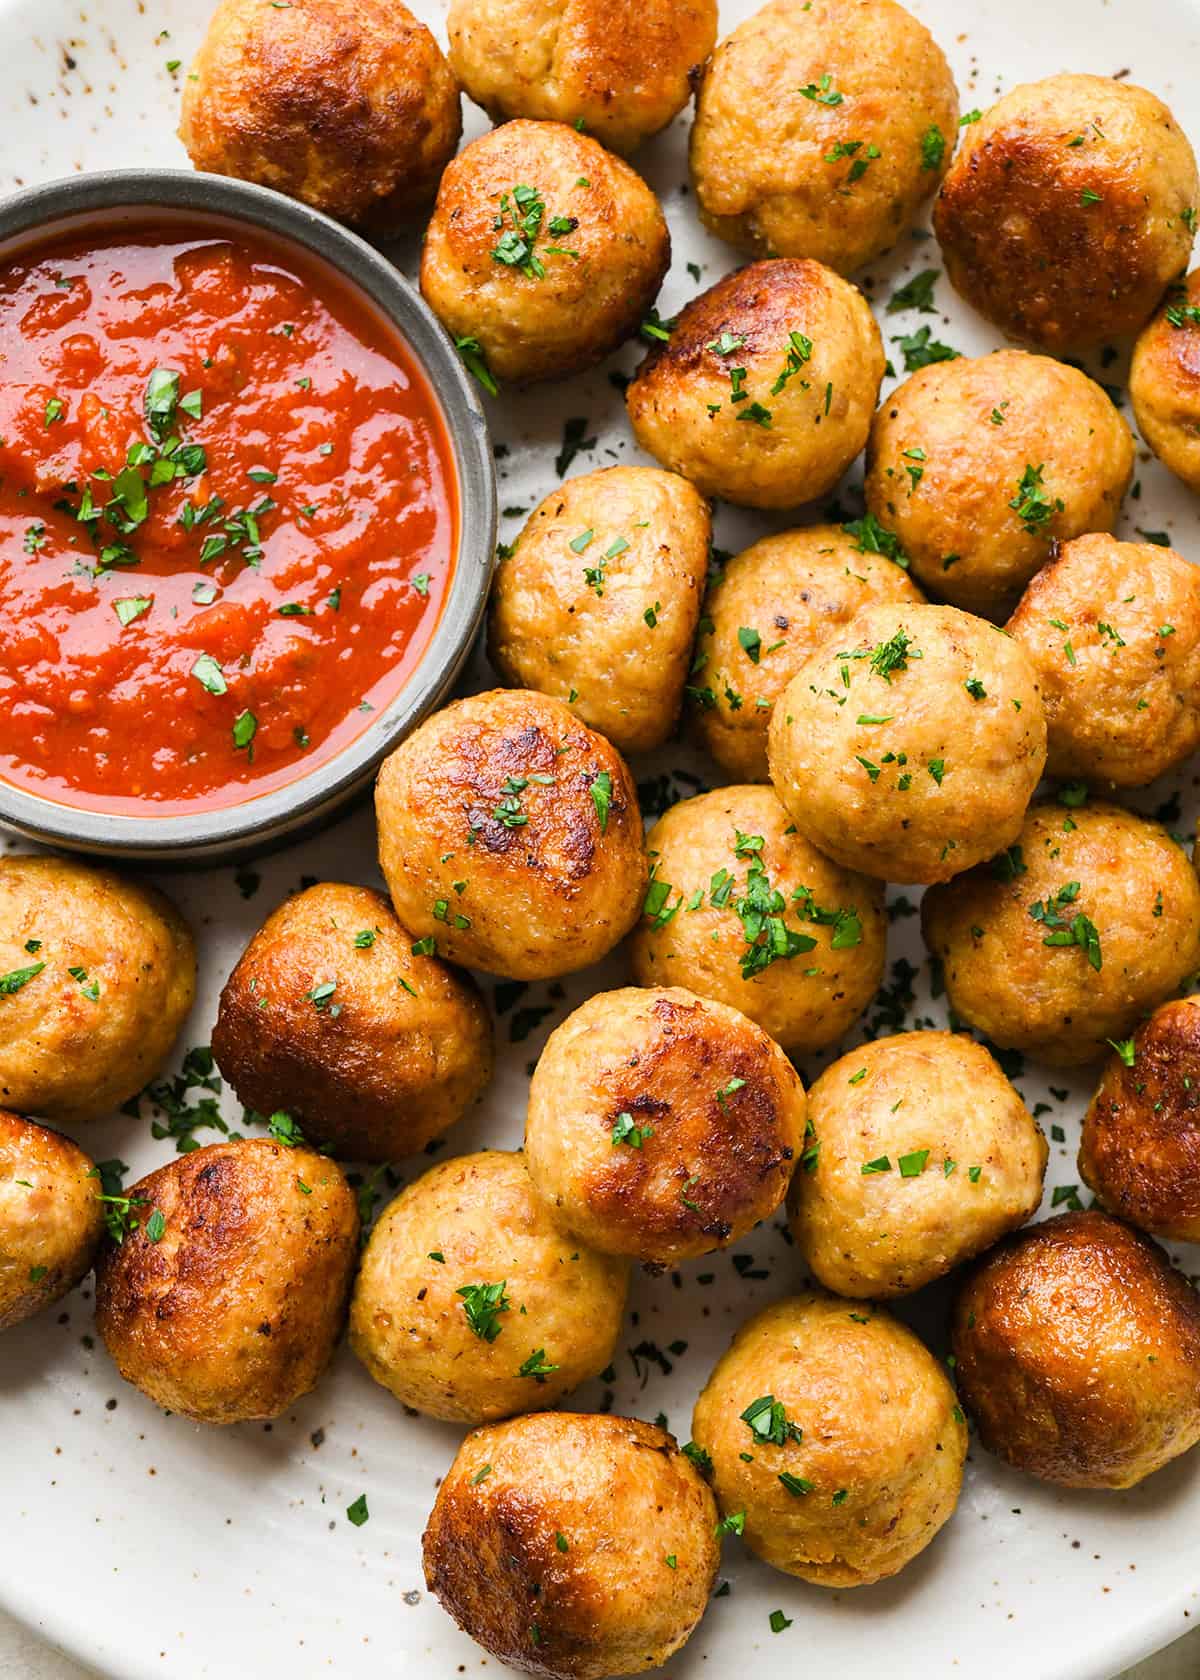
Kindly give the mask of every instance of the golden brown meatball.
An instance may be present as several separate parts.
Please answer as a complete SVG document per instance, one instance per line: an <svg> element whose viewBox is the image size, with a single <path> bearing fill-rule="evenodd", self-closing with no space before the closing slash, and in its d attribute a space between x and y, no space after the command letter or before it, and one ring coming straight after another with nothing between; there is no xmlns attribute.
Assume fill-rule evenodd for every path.
<svg viewBox="0 0 1200 1680"><path fill-rule="evenodd" d="M462 1629L505 1664L556 1680L593 1680L656 1669L685 1643L703 1615L719 1562L714 1500L703 1478L667 1432L624 1417L542 1412L476 1430L466 1437L440 1489L422 1541L426 1584Z"/></svg>
<svg viewBox="0 0 1200 1680"><path fill-rule="evenodd" d="M812 257L843 273L850 273L891 247L909 226L923 203L936 189L952 154L958 117L957 91L946 59L926 28L894 0L770 0L720 43L700 87L691 145L691 168L701 219L712 232L760 256Z"/></svg>
<svg viewBox="0 0 1200 1680"><path fill-rule="evenodd" d="M714 1488L723 1514L744 1513L744 1540L757 1555L777 1569L819 1585L840 1588L867 1585L895 1574L928 1545L952 1514L959 1494L967 1442L964 1420L944 1371L913 1333L883 1310L809 1291L767 1307L745 1324L716 1366L694 1409L693 1436L712 1458Z"/></svg>
<svg viewBox="0 0 1200 1680"><path fill-rule="evenodd" d="M514 120L470 143L445 171L423 249L420 287L429 304L455 339L469 342L498 380L516 382L564 378L601 360L636 331L654 300L670 262L670 240L662 210L653 192L633 170L592 139L560 123Z"/></svg>
<svg viewBox="0 0 1200 1680"><path fill-rule="evenodd" d="M458 85L431 32L398 0L310 0L284 7L268 0L220 0L184 85L180 135L195 168L255 182L295 197L330 215L381 233L396 232L432 201L441 172L456 150L462 127Z"/></svg>
<svg viewBox="0 0 1200 1680"><path fill-rule="evenodd" d="M738 1011L678 988L648 990L631 988L593 995L552 1034L533 1074L526 1122L525 1149L532 1183L567 1227L602 1252L630 1256L657 1270L737 1241L780 1205L803 1140L807 1113L802 1083L779 1046Z"/></svg>
<svg viewBox="0 0 1200 1680"><path fill-rule="evenodd" d="M813 654L784 691L772 714L768 744L771 781L801 834L844 866L897 882L943 882L1014 842L1045 763L1045 722L1037 681L1024 651L986 622L948 606L869 606Z"/></svg>
<svg viewBox="0 0 1200 1680"><path fill-rule="evenodd" d="M815 1053L840 1039L861 1015L882 982L888 932L882 883L834 864L801 837L770 788L745 785L720 789L674 805L656 824L646 840L654 874L647 909L632 938L632 972L641 987L680 986L738 1009L792 1053Z"/></svg>
<svg viewBox="0 0 1200 1680"><path fill-rule="evenodd" d="M682 702L708 563L712 519L706 502L684 478L653 468L620 465L568 480L535 510L511 550L502 555L492 587L488 655L507 682L554 695L624 752L643 752L662 746L672 733Z"/></svg>
<svg viewBox="0 0 1200 1680"><path fill-rule="evenodd" d="M354 1196L336 1163L309 1150L260 1139L215 1144L176 1158L126 1191L131 1207L130 1227L121 1242L103 1247L96 1268L96 1326L121 1375L161 1407L197 1422L223 1424L275 1418L314 1387L328 1363L342 1325L358 1248L358 1220Z"/></svg>
<svg viewBox="0 0 1200 1680"><path fill-rule="evenodd" d="M1053 540L1113 529L1132 473L1135 447L1128 427L1102 389L1081 372L1052 359L1004 349L976 359L961 358L924 367L902 385L878 408L868 446L866 492L869 510L897 536L921 584L953 604L985 616L1003 618L1047 555Z"/></svg>
<svg viewBox="0 0 1200 1680"><path fill-rule="evenodd" d="M1007 333L1059 355L1138 330L1155 308L1169 282L1187 265L1200 189L1193 150L1165 104L1140 86L1093 75L1063 74L1015 87L967 129L934 208L934 226L951 283L974 308Z"/></svg>
<svg viewBox="0 0 1200 1680"><path fill-rule="evenodd" d="M1200 571L1173 550L1147 543L1121 542L1106 534L1082 536L1052 553L1050 561L1031 581L1008 625L1009 633L1025 648L1037 672L1046 712L1049 774L1104 782L1117 787L1141 787L1183 762L1200 746Z"/></svg>
<svg viewBox="0 0 1200 1680"><path fill-rule="evenodd" d="M689 691L699 736L722 770L739 781L767 781L767 734L772 709L786 686L822 640L838 633L862 608L883 600L905 606L925 599L901 567L879 549L889 537L865 520L845 525L818 525L765 537L728 562L712 583L702 609L696 668Z"/></svg>
<svg viewBox="0 0 1200 1680"><path fill-rule="evenodd" d="M359 886L322 883L280 905L254 937L224 987L212 1039L215 1057L242 1104L265 1115L285 1109L312 1139L344 1159L388 1162L415 1153L457 1121L489 1084L494 1060L491 1020L475 982L432 957L412 952L413 937L400 925L383 895Z"/></svg>
<svg viewBox="0 0 1200 1680"><path fill-rule="evenodd" d="M92 1161L67 1138L11 1113L0 1111L0 1330L19 1323L69 1293L91 1268L104 1226L98 1179Z"/></svg>
<svg viewBox="0 0 1200 1680"><path fill-rule="evenodd" d="M1141 437L1167 468L1194 491L1200 491L1200 269L1195 270L1179 287L1169 292L1162 309L1143 330L1134 348L1129 379L1129 389Z"/></svg>
<svg viewBox="0 0 1200 1680"><path fill-rule="evenodd" d="M873 1298L908 1294L950 1271L1032 1217L1040 1204L1047 1153L1046 1139L987 1049L961 1034L917 1030L873 1041L845 1054L822 1074L809 1093L809 1146L788 1196L789 1221L798 1249L818 1281L843 1296Z"/></svg>
<svg viewBox="0 0 1200 1680"><path fill-rule="evenodd" d="M1138 1227L1171 1240L1200 1242L1200 996L1164 1003L1129 1040L1118 1041L1084 1118L1078 1162L1081 1176L1107 1208Z"/></svg>
<svg viewBox="0 0 1200 1680"><path fill-rule="evenodd" d="M635 784L624 761L609 742L577 721L561 701L527 691L496 690L460 700L431 717L384 762L375 793L381 864L397 914L423 947L461 963L518 979L550 978L587 967L613 948L634 924L644 899L647 871Z"/></svg>
<svg viewBox="0 0 1200 1680"><path fill-rule="evenodd" d="M192 1004L195 986L195 953L191 933L173 905L161 893L104 869L50 856L14 856L0 860L0 1099L11 1108L70 1125L104 1116L137 1093L161 1068Z"/></svg>
<svg viewBox="0 0 1200 1680"><path fill-rule="evenodd" d="M725 278L685 306L667 341L652 348L625 393L629 415L638 443L664 466L685 475L706 495L759 508L791 508L825 495L865 445L885 362L879 330L861 293L829 269L814 261L781 260L755 263Z"/></svg>
<svg viewBox="0 0 1200 1680"><path fill-rule="evenodd" d="M534 1190L520 1154L487 1151L438 1164L410 1186L380 1215L367 1245L352 1299L349 1342L372 1376L406 1406L448 1421L476 1424L530 1410L547 1408L610 1364L621 1326L628 1281L627 1264L587 1249L556 1225Z"/></svg>
<svg viewBox="0 0 1200 1680"><path fill-rule="evenodd" d="M956 1302L953 1341L960 1394L977 1423L983 1445L1019 1469L1069 1487L1120 1489L1133 1486L1200 1440L1200 1299L1157 1244L1100 1211L1064 1213L1005 1240L968 1275Z"/></svg>
<svg viewBox="0 0 1200 1680"><path fill-rule="evenodd" d="M691 98L692 85L717 38L717 0L451 0L448 20L451 64L470 96L498 122L517 117L554 120L579 127L618 152L627 153L666 126Z"/></svg>
<svg viewBox="0 0 1200 1680"><path fill-rule="evenodd" d="M927 947L942 962L949 1005L960 1019L1002 1047L1026 1051L1057 1067L1085 1064L1104 1054L1109 1041L1127 1036L1142 1016L1175 991L1200 962L1200 888L1186 853L1161 826L1113 805L1092 802L1076 810L1048 803L1032 806L1015 844L990 862L926 893L921 909Z"/></svg>

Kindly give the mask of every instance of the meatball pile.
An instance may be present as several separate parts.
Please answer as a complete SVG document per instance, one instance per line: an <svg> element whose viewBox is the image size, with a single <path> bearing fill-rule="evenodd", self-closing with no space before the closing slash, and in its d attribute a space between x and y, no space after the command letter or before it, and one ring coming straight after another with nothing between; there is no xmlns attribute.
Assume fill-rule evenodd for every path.
<svg viewBox="0 0 1200 1680"><path fill-rule="evenodd" d="M393 747L373 790L379 871L347 845L340 870L265 906L184 1066L205 1091L198 1139L165 1072L195 996L194 936L166 896L132 876L54 856L0 859L0 1330L14 1329L95 1273L96 1327L116 1370L156 1407L203 1425L284 1417L344 1357L402 1432L416 1414L460 1429L431 1453L426 1585L491 1658L536 1675L591 1680L661 1668L698 1627L730 1535L779 1574L838 1591L882 1582L949 1537L969 1443L1063 1489L1129 1489L1200 1442L1200 1300L1156 1239L1200 1243L1200 877L1167 774L1193 780L1200 743L1200 578L1185 534L1144 529L1139 440L1190 490L1200 490L1200 269L1188 273L1200 188L1191 147L1166 104L1128 80L1067 73L1020 85L966 118L942 48L897 0L767 0L719 41L715 0L450 0L447 55L398 0L221 0L185 85L181 133L196 166L273 186L378 236L423 224L420 289L484 390L567 379L641 339L640 366L607 369L627 436L605 453L575 417L553 462L547 391L503 450L530 468L491 579L483 669ZM646 1274L699 1324L718 1265L754 1286L753 1241L783 1238L770 1305L737 1313L693 1382L692 1440L611 1410L626 1356L639 1375L687 1356L691 1329L659 1345ZM644 179L627 160L694 102L686 210L743 257L674 275L652 156ZM148 1089L177 1152L128 1182L87 1133ZM909 234L929 203L941 257L886 299L865 267ZM933 336L940 280L998 329L991 352L965 357ZM1043 1187L1074 1102L1080 1124L1077 1186ZM1029 1076L1081 1069L1082 1086L1057 1086L1048 1142ZM881 1305L928 1289L926 1342ZM459 151L461 88L496 124ZM723 502L751 511L726 553ZM1111 384L1126 339L1131 407Z"/></svg>

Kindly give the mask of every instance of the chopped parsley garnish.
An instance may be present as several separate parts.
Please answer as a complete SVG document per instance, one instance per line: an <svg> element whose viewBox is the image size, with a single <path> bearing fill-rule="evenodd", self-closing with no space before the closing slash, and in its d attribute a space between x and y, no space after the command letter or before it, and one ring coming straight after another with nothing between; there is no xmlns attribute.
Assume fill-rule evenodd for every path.
<svg viewBox="0 0 1200 1680"><path fill-rule="evenodd" d="M354 1527L362 1527L369 1519L369 1512L365 1493L361 1495L346 1508L347 1519Z"/></svg>
<svg viewBox="0 0 1200 1680"><path fill-rule="evenodd" d="M789 1472L779 1473L778 1480L788 1493L794 1497L802 1497L807 1495L813 1490L813 1483L805 1478L793 1474Z"/></svg>
<svg viewBox="0 0 1200 1680"><path fill-rule="evenodd" d="M1040 464L1036 467L1027 464L1013 496L1008 505L1016 513L1021 524L1028 534L1039 536L1056 512L1063 512L1065 505L1060 498L1051 498L1047 493L1043 480L1044 464Z"/></svg>
<svg viewBox="0 0 1200 1680"><path fill-rule="evenodd" d="M788 345L783 366L770 390L772 395L780 394L792 378L796 377L810 360L813 352L813 342L800 332L790 331L788 337Z"/></svg>
<svg viewBox="0 0 1200 1680"><path fill-rule="evenodd" d="M1085 915L1077 913L1069 920L1060 913L1078 899L1081 889L1080 882L1068 882L1052 896L1036 902L1029 907L1029 916L1050 930L1043 939L1043 945L1054 947L1078 947L1082 949L1091 967L1098 972L1102 968L1102 956L1100 938L1094 923Z"/></svg>
<svg viewBox="0 0 1200 1680"><path fill-rule="evenodd" d="M46 968L45 962L40 962L13 970L0 976L0 997L10 996L18 992Z"/></svg>
<svg viewBox="0 0 1200 1680"><path fill-rule="evenodd" d="M223 672L217 661L210 654L202 653L194 662L190 674L210 693L217 695L225 695L228 686Z"/></svg>
<svg viewBox="0 0 1200 1680"><path fill-rule="evenodd" d="M818 82L805 85L798 90L802 96L816 103L829 107L842 105L844 97L842 93L833 89L831 75L827 73L821 76Z"/></svg>
<svg viewBox="0 0 1200 1680"><path fill-rule="evenodd" d="M618 1115L612 1129L612 1140L613 1146L623 1143L637 1149L641 1148L644 1141L654 1135L653 1127L644 1123L636 1125L631 1113L624 1111Z"/></svg>
<svg viewBox="0 0 1200 1680"><path fill-rule="evenodd" d="M922 169L927 170L935 170L940 167L945 155L946 147L946 140L939 127L933 123L922 135L920 144Z"/></svg>
<svg viewBox="0 0 1200 1680"><path fill-rule="evenodd" d="M908 558L903 552L899 538L880 523L873 514L867 513L861 519L843 524L842 528L859 552L880 554L906 570L910 567Z"/></svg>
<svg viewBox="0 0 1200 1680"><path fill-rule="evenodd" d="M904 357L905 370L911 373L933 364L959 359L961 353L946 344L932 339L931 329L927 324L910 335L893 337L892 342L898 344Z"/></svg>
<svg viewBox="0 0 1200 1680"><path fill-rule="evenodd" d="M461 1286L455 1293L463 1299L465 1313L469 1326L476 1336L489 1343L495 1341L503 1328L498 1322L499 1315L512 1309L506 1293L506 1282L497 1283L485 1283Z"/></svg>
<svg viewBox="0 0 1200 1680"><path fill-rule="evenodd" d="M606 833L609 817L612 793L612 780L609 772L605 771L599 773L593 780L590 790L601 833Z"/></svg>
<svg viewBox="0 0 1200 1680"><path fill-rule="evenodd" d="M471 336L455 336L455 346L461 359L468 372L490 396L498 396L500 389L499 383L489 368L484 350L478 338Z"/></svg>
<svg viewBox="0 0 1200 1680"><path fill-rule="evenodd" d="M911 309L921 312L935 313L934 288L941 271L934 269L926 269L921 271L893 293L886 306L886 313L896 313Z"/></svg>
<svg viewBox="0 0 1200 1680"><path fill-rule="evenodd" d="M776 1400L773 1395L767 1394L755 1400L740 1414L740 1418L747 1426L753 1436L761 1442L782 1446L790 1440L798 1442L802 1439L803 1431L788 1419L783 1403Z"/></svg>
<svg viewBox="0 0 1200 1680"><path fill-rule="evenodd" d="M539 1383L544 1383L546 1376L559 1369L559 1365L547 1360L544 1347L532 1352L523 1362L516 1373L520 1377L532 1377Z"/></svg>

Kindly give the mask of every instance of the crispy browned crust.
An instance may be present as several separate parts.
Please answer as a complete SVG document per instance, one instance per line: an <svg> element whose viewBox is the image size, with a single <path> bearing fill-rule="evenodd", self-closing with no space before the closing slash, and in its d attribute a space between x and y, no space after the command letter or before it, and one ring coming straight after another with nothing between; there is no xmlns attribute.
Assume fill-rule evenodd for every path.
<svg viewBox="0 0 1200 1680"><path fill-rule="evenodd" d="M277 908L253 939L224 986L211 1042L217 1061L244 1105L266 1115L283 1108L301 1123L307 1137L345 1159L386 1162L414 1153L453 1124L489 1084L495 1062L490 1017L475 981L431 957L412 954L413 936L400 925L383 895L367 888L330 883L310 888ZM313 1003L313 991L332 980L336 988L322 1008ZM374 936L368 948L354 946L360 929Z"/></svg>
<svg viewBox="0 0 1200 1680"><path fill-rule="evenodd" d="M961 1395L976 1419L983 1445L1020 1469L1067 1486L1106 1488L1130 1487L1200 1439L1200 1298L1156 1243L1106 1214L1090 1211L1063 1214L1006 1239L974 1269L960 1291L954 1315L953 1344Z"/></svg>
<svg viewBox="0 0 1200 1680"><path fill-rule="evenodd" d="M652 344L626 394L631 412L635 414L658 380L700 373L717 376L728 394L729 360L707 347L724 332L746 339L737 356L739 364L759 354L779 363L781 343L786 346L789 332L819 306L831 282L830 270L812 259L776 259L754 262L732 272L685 305L667 341Z"/></svg>
<svg viewBox="0 0 1200 1680"><path fill-rule="evenodd" d="M12 1113L0 1109L0 1331L22 1321L71 1291L90 1270L103 1232L102 1206L97 1196L100 1187L90 1158L67 1137Z"/></svg>
<svg viewBox="0 0 1200 1680"><path fill-rule="evenodd" d="M1134 350L1129 377L1129 390L1141 436L1166 467L1194 490L1200 490L1200 325L1182 310L1200 304L1200 269L1196 269L1167 294L1165 305L1139 336Z"/></svg>
<svg viewBox="0 0 1200 1680"><path fill-rule="evenodd" d="M1140 88L1089 77L1062 77L1012 92L967 133L935 203L933 221L951 283L976 309L1008 333L1058 354L1137 330L1153 312L1169 279L1184 266L1193 239L1180 216L1195 197L1195 164L1190 163L1190 183L1160 178L1162 147L1179 147L1181 137L1167 107ZM1093 110L1098 126L1120 100L1139 103L1142 145L1092 143L1091 125L1080 113ZM1067 88L1065 99L1054 90L1055 84L1095 83L1094 104ZM1150 206L1148 185L1165 194L1171 204ZM1070 144L1083 131L1085 144Z"/></svg>
<svg viewBox="0 0 1200 1680"><path fill-rule="evenodd" d="M664 126L686 105L717 35L717 0L557 0L557 7L534 0L453 0L447 19L451 64L469 94L497 123L519 117L581 123L584 129L617 152L627 153ZM541 55L515 55L508 49L523 27L538 32Z"/></svg>
<svg viewBox="0 0 1200 1680"><path fill-rule="evenodd" d="M1200 1242L1200 996L1164 1003L1134 1035L1132 1066L1117 1052L1110 1058L1083 1122L1078 1168L1084 1180L1111 1211L1143 1229L1173 1240Z"/></svg>
<svg viewBox="0 0 1200 1680"><path fill-rule="evenodd" d="M655 995L651 1007L654 1035L643 1050L612 1067L607 1080L609 1107L603 1122L610 1132L623 1112L631 1113L636 1124L649 1124L679 1162L704 1161L709 1167L696 1183L688 1185L686 1167L680 1165L678 1193L663 1197L660 1149L613 1149L609 1163L586 1178L580 1190L594 1216L617 1230L634 1231L648 1250L669 1249L702 1236L713 1246L721 1244L757 1209L768 1212L782 1199L793 1169L795 1082L783 1089L779 1052L771 1040L744 1020L739 1031L702 1000L676 989ZM722 1101L717 1094L737 1078L745 1083Z"/></svg>
<svg viewBox="0 0 1200 1680"><path fill-rule="evenodd" d="M180 135L196 168L255 181L300 198L329 214L383 232L394 231L433 198L442 169L455 152L461 132L459 87L431 32L397 0L304 0L304 4L280 7L267 0L221 0L185 83Z"/></svg>
<svg viewBox="0 0 1200 1680"><path fill-rule="evenodd" d="M642 906L647 872L636 786L623 759L605 738L578 722L562 702L527 690L495 690L455 703L435 715L384 763L376 793L381 865L400 920L415 936L436 938L438 951L452 960L518 978L539 978L573 971L599 958L630 930ZM520 797L525 823L510 826L495 815L512 781L526 781ZM611 788L603 829L592 788L605 775ZM450 907L445 917L434 913L442 901Z"/></svg>
<svg viewBox="0 0 1200 1680"><path fill-rule="evenodd" d="M314 1386L327 1364L342 1325L357 1250L358 1222L355 1199L336 1163L311 1151L259 1139L214 1144L173 1160L128 1190L141 1224L118 1246L107 1242L97 1261L96 1325L121 1375L162 1407L200 1422L225 1423L274 1418ZM163 1235L156 1243L146 1233L155 1210L163 1214Z"/></svg>
<svg viewBox="0 0 1200 1680"><path fill-rule="evenodd" d="M631 1418L541 1412L478 1430L467 1437L439 1491L423 1540L426 1583L462 1628L491 1654L528 1672L561 1680L593 1680L657 1667L685 1642L702 1615L719 1561L714 1498L699 1473L666 1432Z"/></svg>

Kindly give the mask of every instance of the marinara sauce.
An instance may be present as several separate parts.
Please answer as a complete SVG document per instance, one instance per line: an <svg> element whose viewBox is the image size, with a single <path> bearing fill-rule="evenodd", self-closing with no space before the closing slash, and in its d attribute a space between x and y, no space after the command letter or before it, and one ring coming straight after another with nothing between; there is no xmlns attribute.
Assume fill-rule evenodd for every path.
<svg viewBox="0 0 1200 1680"><path fill-rule="evenodd" d="M32 793L96 810L161 814L233 804L296 779L346 745L402 687L427 646L449 587L457 540L458 507L451 451L437 401L407 348L368 301L322 263L267 237L191 220L151 227L114 226L23 251L0 268L0 776Z"/></svg>

